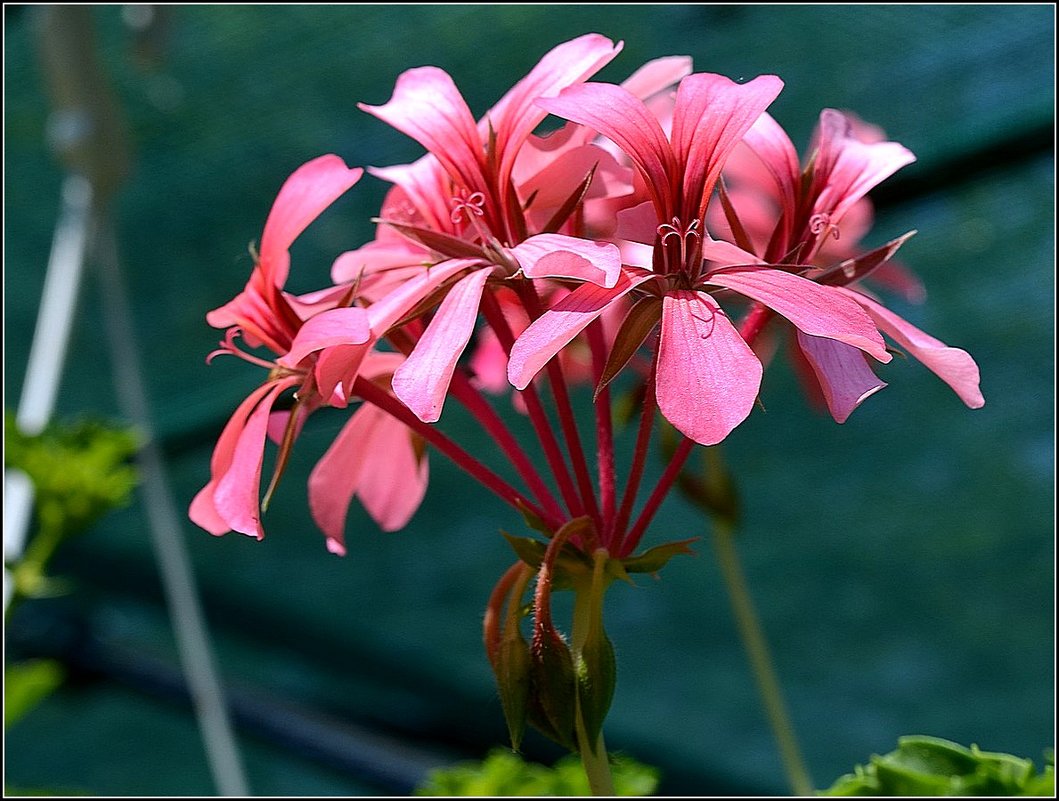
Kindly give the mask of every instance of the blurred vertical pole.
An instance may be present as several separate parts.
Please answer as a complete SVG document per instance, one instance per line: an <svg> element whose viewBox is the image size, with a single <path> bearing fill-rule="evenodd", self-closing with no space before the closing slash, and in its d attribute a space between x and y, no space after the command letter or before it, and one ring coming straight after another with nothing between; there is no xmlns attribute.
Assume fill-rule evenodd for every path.
<svg viewBox="0 0 1059 801"><path fill-rule="evenodd" d="M108 202L128 172L128 144L123 122L95 55L91 6L47 6L40 8L40 52L54 108L49 124L49 140L71 175L88 187L82 229L84 240L76 260L78 276L86 252L92 255L99 268L116 393L120 408L147 440L138 457L150 532L178 648L213 778L220 796L247 796L248 790L196 591L191 567L161 455L154 437L133 322L122 275ZM54 369L56 387L61 369L63 346Z"/></svg>
<svg viewBox="0 0 1059 801"><path fill-rule="evenodd" d="M86 252L90 238L92 186L83 176L71 174L63 181L59 218L53 237L41 300L16 417L18 428L30 435L38 434L45 428L53 413L81 281ZM24 552L26 535L30 526L33 500L33 484L23 472L13 468L4 470L4 524L3 535L5 563L17 560ZM13 580L6 566L4 572L4 607L5 613L14 593Z"/></svg>

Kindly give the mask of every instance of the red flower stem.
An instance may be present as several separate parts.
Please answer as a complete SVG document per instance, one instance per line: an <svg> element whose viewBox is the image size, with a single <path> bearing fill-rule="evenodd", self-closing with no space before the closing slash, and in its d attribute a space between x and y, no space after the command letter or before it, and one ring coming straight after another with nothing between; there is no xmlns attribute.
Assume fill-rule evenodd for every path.
<svg viewBox="0 0 1059 801"><path fill-rule="evenodd" d="M453 395L474 417L493 438L503 451L547 514L544 520L551 528L556 529L564 522L565 516L558 502L513 434L493 408L462 372L458 371L453 376L451 387Z"/></svg>
<svg viewBox="0 0 1059 801"><path fill-rule="evenodd" d="M652 357L650 370L646 384L644 400L631 468L622 501L614 527L615 537L621 538L630 519L645 465L656 412L655 379L655 359Z"/></svg>
<svg viewBox="0 0 1059 801"><path fill-rule="evenodd" d="M516 581L527 567L523 562L517 560L504 574L494 588L487 604L485 616L483 622L483 639L488 657L495 668L497 663L501 642L500 618L504 601L511 592Z"/></svg>
<svg viewBox="0 0 1059 801"><path fill-rule="evenodd" d="M678 477L681 470L696 443L692 440L685 438L676 449L675 453L624 542L619 555L620 559L627 556L636 548L644 532L667 494Z"/></svg>
<svg viewBox="0 0 1059 801"><path fill-rule="evenodd" d="M614 445L609 386L605 388L597 394L594 404L596 421L597 458L603 526L602 534L602 543L605 547L610 545L614 532L616 499ZM607 349L603 334L602 325L598 320L589 325L587 333L592 356L594 382L598 383L602 376L607 357Z"/></svg>
<svg viewBox="0 0 1059 801"><path fill-rule="evenodd" d="M621 557L627 556L634 550L665 496L671 488L695 444L691 439L683 438L674 455L625 540L620 551ZM771 319L773 312L762 304L756 302L744 319L740 329L740 334L749 346L754 341Z"/></svg>
<svg viewBox="0 0 1059 801"><path fill-rule="evenodd" d="M571 527L567 526L557 531L548 544L537 574L537 582L534 593L534 637L539 636L542 631L554 630L551 613L550 600L552 588L554 566L562 548L570 537Z"/></svg>
<svg viewBox="0 0 1059 801"><path fill-rule="evenodd" d="M583 515L584 511L553 431L535 388L532 383L522 391L532 425L544 450L546 459L557 483L560 493L572 519ZM481 309L487 322L496 334L505 353L509 354L514 341L514 336L494 297L487 292L483 296Z"/></svg>
<svg viewBox="0 0 1059 801"><path fill-rule="evenodd" d="M399 401L377 385L361 376L356 378L353 388L355 394L395 418L436 448L463 470L516 509L526 509L536 516L546 519L545 513L521 493L431 425L421 421Z"/></svg>
<svg viewBox="0 0 1059 801"><path fill-rule="evenodd" d="M565 379L559 359L554 357L546 366L550 386L555 403L567 448L585 509L596 524L597 531L602 529L602 522L596 500L593 482L587 467L587 463L574 417ZM535 290L530 282L519 282L519 294L532 321L536 319L543 313Z"/></svg>
<svg viewBox="0 0 1059 801"><path fill-rule="evenodd" d="M744 340L748 345L752 345L753 342L762 331L767 323L771 320L774 313L767 307L760 303L755 303L744 319L740 327L740 334Z"/></svg>
<svg viewBox="0 0 1059 801"><path fill-rule="evenodd" d="M545 507L550 515L543 520L554 529L562 525L564 516L556 500L515 438L499 416L471 383L462 371L456 370L449 388L454 396L496 440L538 501ZM401 353L410 354L415 344L414 338L422 333L415 328L423 328L418 320L405 327L409 330L393 330L387 335L390 341Z"/></svg>

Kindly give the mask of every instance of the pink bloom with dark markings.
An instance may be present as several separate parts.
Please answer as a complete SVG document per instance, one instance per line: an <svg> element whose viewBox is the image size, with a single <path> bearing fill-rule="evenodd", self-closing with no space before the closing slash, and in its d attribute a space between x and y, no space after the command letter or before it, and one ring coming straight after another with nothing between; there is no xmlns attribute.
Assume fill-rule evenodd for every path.
<svg viewBox="0 0 1059 801"><path fill-rule="evenodd" d="M257 261L246 287L235 299L206 315L210 325L229 328L219 350L210 355L232 354L270 370L267 378L236 410L222 432L211 459L211 480L193 499L189 512L192 521L216 536L235 530L262 539L260 487L266 437L270 435L283 444L277 474L298 430L310 412L329 400L317 391L310 360L287 364L254 356L236 347L235 340L241 333L249 345L267 347L278 358L286 355L310 315L341 302L349 288L343 286L299 298L283 291L289 271L289 247L314 219L358 181L364 171L348 168L338 156L326 155L308 162L293 173L283 185L266 220ZM346 309L356 316L349 321L348 336L367 340L369 329L364 309ZM276 403L288 390L295 390L296 404L293 412L275 410Z"/></svg>
<svg viewBox="0 0 1059 801"><path fill-rule="evenodd" d="M516 342L509 365L509 380L520 389L564 346L611 305L630 292L645 296L661 326L656 364L656 394L660 411L678 430L696 442L710 446L724 439L751 411L759 390L763 367L712 294L727 289L764 304L812 335L844 342L885 362L891 358L869 316L859 305L841 293L785 271L764 266L754 255L731 244L710 239L704 229L704 216L725 159L783 87L776 76L762 76L741 86L720 75L696 74L683 79L678 88L669 137L643 103L619 86L592 83L565 90L558 97L537 101L543 108L561 117L589 126L615 142L630 158L646 183L650 203L631 211L619 233L642 240L622 243L623 275L613 288L583 285L531 325Z"/></svg>

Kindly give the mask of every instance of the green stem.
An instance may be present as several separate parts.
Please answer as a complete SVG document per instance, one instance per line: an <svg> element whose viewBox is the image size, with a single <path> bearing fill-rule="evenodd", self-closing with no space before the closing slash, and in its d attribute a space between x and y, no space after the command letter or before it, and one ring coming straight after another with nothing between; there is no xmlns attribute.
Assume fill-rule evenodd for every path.
<svg viewBox="0 0 1059 801"><path fill-rule="evenodd" d="M713 541L733 610L739 633L746 651L769 722L775 736L786 775L793 794L799 796L810 796L814 794L814 787L804 763L782 694L764 633L750 597L734 542L733 530L730 524L715 520Z"/></svg>
<svg viewBox="0 0 1059 801"><path fill-rule="evenodd" d="M575 666L580 663L582 651L593 629L602 620L602 602L606 587L604 571L609 554L605 549L598 549L594 555L594 567L591 585L578 587L575 592L572 638L572 654ZM614 796L615 792L602 729L594 743L590 741L581 710L580 693L576 697L576 733L582 764L586 774L592 794L596 796Z"/></svg>
<svg viewBox="0 0 1059 801"><path fill-rule="evenodd" d="M590 743L582 721L579 714L576 724L576 728L581 759L589 784L590 790L594 796L614 796L615 794L604 738L601 730L593 749Z"/></svg>

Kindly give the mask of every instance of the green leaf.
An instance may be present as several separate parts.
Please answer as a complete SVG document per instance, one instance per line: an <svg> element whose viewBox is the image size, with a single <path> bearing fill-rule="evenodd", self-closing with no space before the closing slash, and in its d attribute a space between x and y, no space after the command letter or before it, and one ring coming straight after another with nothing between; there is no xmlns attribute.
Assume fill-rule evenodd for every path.
<svg viewBox="0 0 1059 801"><path fill-rule="evenodd" d="M516 499L515 503L518 510L529 528L542 534L550 539L554 533L550 527L545 523L543 519L530 510L528 506L520 499Z"/></svg>
<svg viewBox="0 0 1059 801"><path fill-rule="evenodd" d="M137 481L137 471L130 461L140 446L140 437L132 430L89 419L71 422L54 422L38 435L28 436L17 427L14 414L7 410L5 417L5 466L21 470L33 481L35 505L40 526L58 537L70 536L84 530L110 510L127 504Z"/></svg>
<svg viewBox="0 0 1059 801"><path fill-rule="evenodd" d="M5 730L22 717L60 686L64 677L64 670L58 661L39 659L13 664L5 667L4 696L4 724Z"/></svg>
<svg viewBox="0 0 1059 801"><path fill-rule="evenodd" d="M558 796L588 796L591 792L582 766L578 757L569 755L562 758L552 767L526 761L506 750L494 749L482 762L465 762L432 771L424 783L414 792L418 796L463 796L486 797L518 796L529 797ZM618 755L611 764L616 794L622 796L648 796L656 791L659 777L657 769L640 763L624 755Z"/></svg>
<svg viewBox="0 0 1059 801"><path fill-rule="evenodd" d="M917 735L899 738L897 750L882 756L874 755L867 767L857 766L854 773L839 778L831 788L818 794L837 796L897 796L1054 795L1054 767L1047 764L1042 774L1037 774L1032 761L1007 754L985 752L973 745L969 748L940 738Z"/></svg>
<svg viewBox="0 0 1059 801"><path fill-rule="evenodd" d="M686 540L671 542L654 547L639 555L631 556L621 560L625 570L629 573L656 573L664 567L670 559L677 555L682 554L694 555L694 551L689 548L690 544L696 542L699 538L691 538Z"/></svg>
<svg viewBox="0 0 1059 801"><path fill-rule="evenodd" d="M526 564L535 569L539 569L548 544L529 537L518 537L501 531L518 558Z"/></svg>
<svg viewBox="0 0 1059 801"><path fill-rule="evenodd" d="M592 563L589 557L572 545L565 543L562 547L553 567L553 588L557 590L568 589L592 570ZM548 543L528 537L519 537L500 531L519 559L536 570L540 568ZM568 537L587 532L592 524L589 517L580 517L565 524L556 534Z"/></svg>

